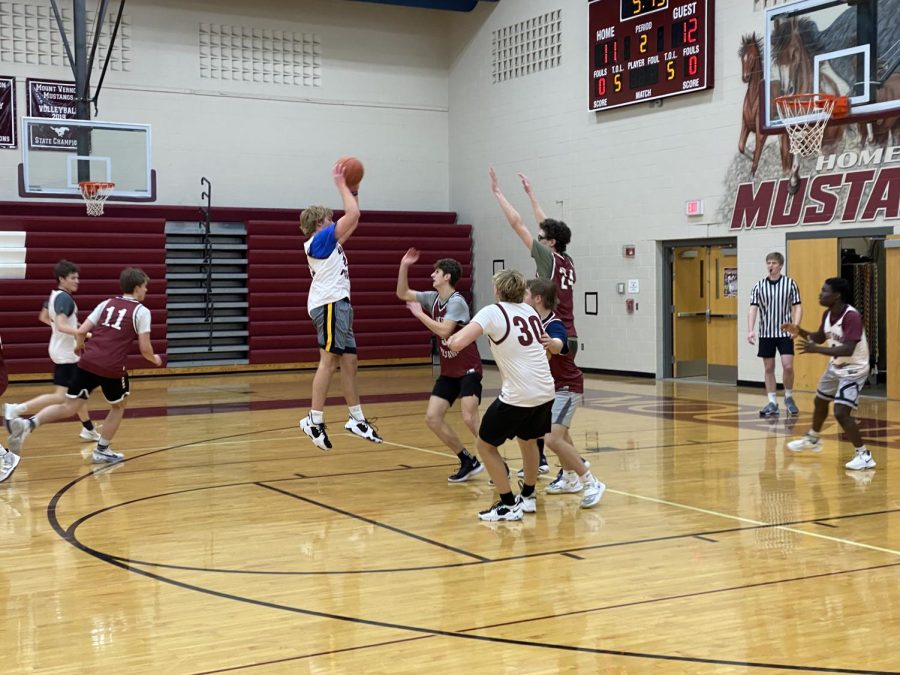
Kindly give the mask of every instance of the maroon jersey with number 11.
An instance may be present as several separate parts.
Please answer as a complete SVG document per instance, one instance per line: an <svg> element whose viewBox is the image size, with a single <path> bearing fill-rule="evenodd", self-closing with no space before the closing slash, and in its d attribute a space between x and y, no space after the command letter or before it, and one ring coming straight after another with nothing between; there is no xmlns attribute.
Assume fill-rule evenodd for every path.
<svg viewBox="0 0 900 675"><path fill-rule="evenodd" d="M86 342L82 356L78 364L81 369L104 377L115 378L121 377L125 372L126 360L132 345L138 335L135 326L135 312L143 305L133 298L118 297L110 298L100 310L98 320L92 330L92 338ZM91 314L92 321L95 314Z"/></svg>

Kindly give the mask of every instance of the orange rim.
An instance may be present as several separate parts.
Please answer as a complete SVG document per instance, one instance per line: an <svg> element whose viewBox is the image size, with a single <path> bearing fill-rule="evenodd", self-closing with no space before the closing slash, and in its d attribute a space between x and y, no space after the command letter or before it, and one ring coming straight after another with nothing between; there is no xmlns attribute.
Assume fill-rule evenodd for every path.
<svg viewBox="0 0 900 675"><path fill-rule="evenodd" d="M810 101L816 108L824 108L827 102L832 102L833 106L831 116L834 118L841 118L846 117L849 113L849 99L845 96L822 93L806 93L802 94L780 96L775 99L778 104L789 109L798 110L801 114L809 108Z"/></svg>
<svg viewBox="0 0 900 675"><path fill-rule="evenodd" d="M93 181L82 181L78 183L83 195L90 196L95 195L102 190L110 190L115 187L115 183L111 182Z"/></svg>

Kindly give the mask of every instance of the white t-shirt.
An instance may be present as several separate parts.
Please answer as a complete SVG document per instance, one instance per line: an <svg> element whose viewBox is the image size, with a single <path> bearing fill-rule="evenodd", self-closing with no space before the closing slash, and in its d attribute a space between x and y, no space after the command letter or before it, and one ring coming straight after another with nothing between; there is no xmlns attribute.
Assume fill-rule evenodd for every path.
<svg viewBox="0 0 900 675"><path fill-rule="evenodd" d="M543 331L540 315L530 306L523 303L500 302L483 308L472 318L472 322L479 324L489 339L491 352L502 376L502 386L499 398L502 402L519 407L535 407L554 399L555 389L545 350L539 339Z"/></svg>
<svg viewBox="0 0 900 675"><path fill-rule="evenodd" d="M50 319L52 331L48 349L51 360L56 364L69 364L78 362L79 356L74 352L76 342L74 336L61 332L56 325L56 320L59 315L65 317L65 323L73 329L78 329L77 312L77 307L72 296L68 292L61 289L55 289L50 294L47 305L48 315Z"/></svg>
<svg viewBox="0 0 900 675"><path fill-rule="evenodd" d="M345 254L336 237L336 225L332 224L317 232L304 243L305 250L312 279L307 301L308 313L318 307L350 297L349 265Z"/></svg>

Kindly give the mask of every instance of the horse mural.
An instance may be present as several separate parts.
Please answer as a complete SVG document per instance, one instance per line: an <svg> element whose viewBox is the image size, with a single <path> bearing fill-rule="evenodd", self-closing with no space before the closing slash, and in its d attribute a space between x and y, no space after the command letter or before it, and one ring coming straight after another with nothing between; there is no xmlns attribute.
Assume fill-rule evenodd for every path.
<svg viewBox="0 0 900 675"><path fill-rule="evenodd" d="M755 32L742 37L742 43L738 52L742 66L742 81L748 85L743 104L741 129L738 144L738 151L744 156L748 139L751 132L755 133L755 143L751 163L751 175L755 176L767 137L761 130L761 119L760 115L762 71L762 39ZM788 140L785 135L780 135L781 164L785 172L791 168L791 162Z"/></svg>

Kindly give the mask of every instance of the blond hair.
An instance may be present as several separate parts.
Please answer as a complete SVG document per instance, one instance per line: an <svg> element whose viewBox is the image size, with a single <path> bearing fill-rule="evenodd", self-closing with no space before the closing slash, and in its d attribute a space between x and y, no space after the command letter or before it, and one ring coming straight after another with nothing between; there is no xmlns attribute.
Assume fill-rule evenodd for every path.
<svg viewBox="0 0 900 675"><path fill-rule="evenodd" d="M300 226L302 233L306 236L313 234L316 230L318 226L324 219L330 221L333 215L333 211L327 207L321 206L311 206L302 211L300 218Z"/></svg>
<svg viewBox="0 0 900 675"><path fill-rule="evenodd" d="M492 282L497 292L499 300L514 303L522 303L526 286L526 282L524 276L516 270L508 269L510 270L502 270L494 274L492 278Z"/></svg>

